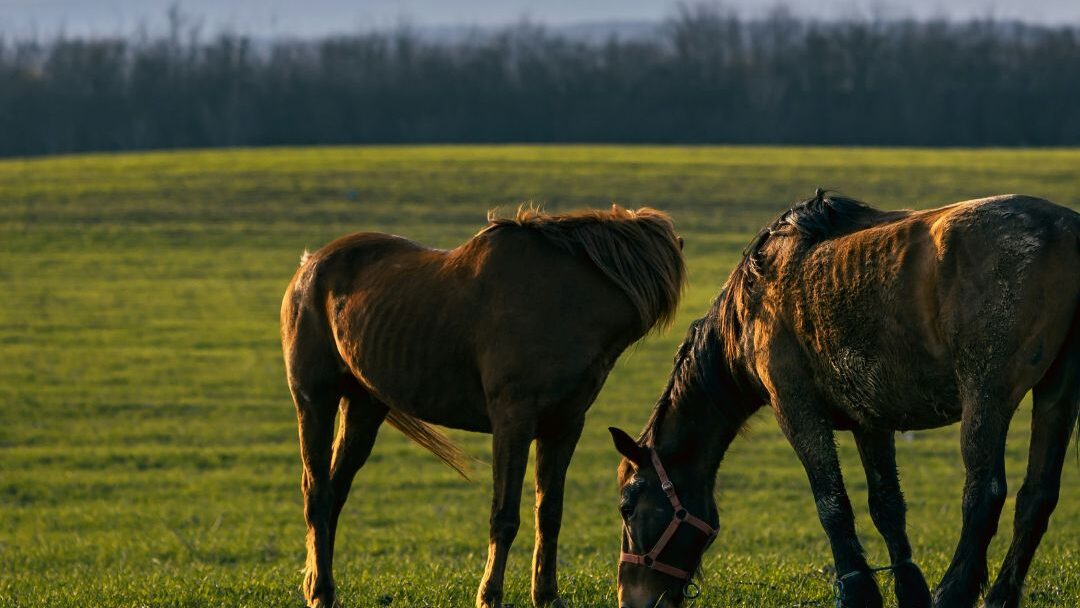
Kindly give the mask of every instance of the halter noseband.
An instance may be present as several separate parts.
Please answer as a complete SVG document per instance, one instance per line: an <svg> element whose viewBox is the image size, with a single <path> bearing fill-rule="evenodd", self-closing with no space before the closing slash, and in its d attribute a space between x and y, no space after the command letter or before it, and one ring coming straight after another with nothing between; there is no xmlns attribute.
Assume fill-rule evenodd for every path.
<svg viewBox="0 0 1080 608"><path fill-rule="evenodd" d="M713 528L705 521L689 513L682 505L655 449L650 449L653 466L661 483L661 488L668 498L674 510L672 520L662 534L652 549L646 554L634 554L621 552L620 562L639 565L687 581L692 577L692 573L659 561L657 559L680 526L685 523L697 528L707 536L704 552L717 536L720 528Z"/></svg>

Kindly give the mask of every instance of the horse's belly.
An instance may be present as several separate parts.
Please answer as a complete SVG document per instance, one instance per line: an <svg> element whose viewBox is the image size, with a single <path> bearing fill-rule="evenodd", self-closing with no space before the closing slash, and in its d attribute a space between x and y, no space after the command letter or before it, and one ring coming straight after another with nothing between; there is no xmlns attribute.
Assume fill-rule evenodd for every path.
<svg viewBox="0 0 1080 608"><path fill-rule="evenodd" d="M439 349L418 349L402 357L392 348L381 350L361 347L352 358L351 368L358 373L360 382L389 407L429 423L457 429L479 432L490 432L491 427L478 374L468 357Z"/></svg>
<svg viewBox="0 0 1080 608"><path fill-rule="evenodd" d="M911 357L923 357L923 365L909 366L896 363L913 360L906 357L890 358L891 365L850 353L841 353L834 360L831 372L832 379L826 385L834 403L841 411L841 419L849 419L855 424L898 430L937 428L959 421L961 410L953 369L947 362L928 362L926 353L911 353Z"/></svg>
<svg viewBox="0 0 1080 608"><path fill-rule="evenodd" d="M382 382L377 379L363 379L366 385L392 408L429 423L456 429L478 432L491 432L491 425L485 409L482 396L472 394L471 390L462 390L460 381L449 384L440 382L436 379L426 378L421 374L417 374Z"/></svg>
<svg viewBox="0 0 1080 608"><path fill-rule="evenodd" d="M477 407L474 403L462 401L456 402L447 398L440 403L407 401L393 404L394 408L429 423L449 428L475 432L491 433L490 419L482 407Z"/></svg>
<svg viewBox="0 0 1080 608"><path fill-rule="evenodd" d="M877 426L901 431L937 428L958 422L961 416L961 405L955 392L943 388L940 393L932 394L928 391L914 391L906 400L901 394L884 412L880 413L875 421Z"/></svg>

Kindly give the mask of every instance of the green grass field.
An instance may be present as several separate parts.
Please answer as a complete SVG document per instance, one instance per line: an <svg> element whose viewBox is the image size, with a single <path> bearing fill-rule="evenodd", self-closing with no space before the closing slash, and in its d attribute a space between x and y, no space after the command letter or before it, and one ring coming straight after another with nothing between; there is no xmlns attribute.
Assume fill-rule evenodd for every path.
<svg viewBox="0 0 1080 608"><path fill-rule="evenodd" d="M1025 191L1080 209L1080 151L951 151L794 148L523 147L300 148L296 149L84 156L0 163L0 606L302 606L299 586L304 546L294 410L283 379L277 323L279 301L303 251L355 230L392 231L436 246L453 247L483 226L486 209L536 200L552 211L590 206L650 204L672 212L685 239L692 280L674 330L645 340L625 354L594 406L570 473L560 559L562 590L571 607L614 607L619 526L614 471L618 460L604 429L610 424L640 430L670 369L670 358L689 321L702 314L753 233L787 205L824 185L887 208L926 207L996 193ZM357 478L340 530L335 571L345 606L470 606L485 559L490 472L478 465L469 483L385 426L370 461ZM802 469L766 411L734 447L719 476L722 533L706 559L701 606L831 606L830 555ZM962 471L955 426L900 442L898 449L916 557L933 583L944 573L959 532ZM1080 604L1080 463L1071 456L1064 474L1061 501L1028 580L1028 607ZM867 514L865 485L850 436L839 437L849 487L871 563L883 564L888 555ZM522 525L508 571L507 602L526 606L532 537L531 482L523 502ZM1018 489L1026 460L1028 404L1016 416L1008 448L1010 492ZM1008 544L1013 504L1010 497L992 553L992 576ZM490 459L488 436L452 433L478 459Z"/></svg>

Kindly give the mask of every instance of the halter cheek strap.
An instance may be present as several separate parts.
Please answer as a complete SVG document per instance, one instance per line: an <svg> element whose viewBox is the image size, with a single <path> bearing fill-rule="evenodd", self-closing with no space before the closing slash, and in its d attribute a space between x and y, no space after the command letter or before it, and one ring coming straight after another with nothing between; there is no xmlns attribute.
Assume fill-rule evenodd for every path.
<svg viewBox="0 0 1080 608"><path fill-rule="evenodd" d="M638 565L684 580L688 580L692 577L692 573L668 564L658 561L659 556L681 525L686 524L693 526L705 534L707 538L705 548L711 544L719 532L719 528L713 528L703 520L689 513L682 505L656 451L650 450L653 465L661 483L661 487L674 509L673 518L656 543L648 553L643 554L621 553L620 562Z"/></svg>

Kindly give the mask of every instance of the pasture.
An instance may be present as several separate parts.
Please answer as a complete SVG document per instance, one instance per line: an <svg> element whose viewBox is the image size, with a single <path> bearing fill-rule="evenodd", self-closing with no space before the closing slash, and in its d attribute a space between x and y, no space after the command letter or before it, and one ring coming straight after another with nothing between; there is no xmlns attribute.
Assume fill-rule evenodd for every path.
<svg viewBox="0 0 1080 608"><path fill-rule="evenodd" d="M559 575L564 598L575 608L614 606L619 523L614 472L618 460L605 428L616 424L635 434L644 424L669 372L671 357L690 320L702 315L749 239L773 216L822 185L885 208L929 207L990 194L1022 191L1080 209L1080 151L946 151L820 148L535 147L404 147L279 149L82 156L0 162L0 606L298 606L304 551L295 415L283 377L277 321L280 298L303 252L351 230L389 231L440 247L453 247L483 227L486 209L534 200L552 211L611 204L655 206L670 212L685 240L691 282L674 328L632 347L620 361L593 408L568 478ZM385 425L368 464L357 477L339 529L334 571L345 606L471 606L486 554L491 471L478 462L468 482ZM720 471L721 534L705 560L700 606L831 606L830 553L804 473L767 411L735 445ZM933 585L944 572L958 536L963 473L956 426L898 441L898 458L909 507L909 530L917 559ZM1061 500L1028 579L1027 606L1048 608L1080 604L1080 461L1070 455L1063 477ZM1028 402L1014 419L1008 447L1009 497L991 554L992 577L1008 544L1015 493L1026 463ZM865 484L851 437L839 435L846 478L871 564L882 565L888 557L867 513ZM532 534L531 472L507 579L507 602L526 607ZM481 461L490 460L489 436L454 432L452 436ZM891 599L891 580L881 574L882 589Z"/></svg>

